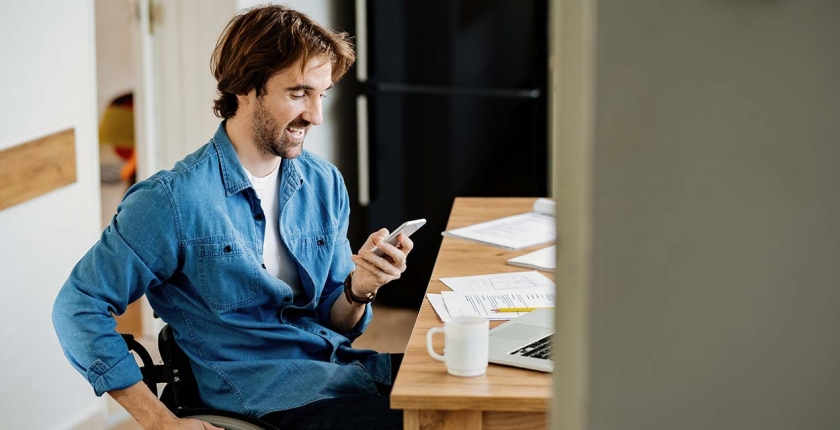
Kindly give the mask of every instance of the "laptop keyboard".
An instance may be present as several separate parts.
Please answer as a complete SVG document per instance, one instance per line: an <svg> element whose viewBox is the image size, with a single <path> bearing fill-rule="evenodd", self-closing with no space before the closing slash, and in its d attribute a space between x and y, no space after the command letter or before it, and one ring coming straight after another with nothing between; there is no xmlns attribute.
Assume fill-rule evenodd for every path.
<svg viewBox="0 0 840 430"><path fill-rule="evenodd" d="M553 335L549 335L549 336L539 339L509 354L513 355L551 360L553 359L553 353L552 344Z"/></svg>

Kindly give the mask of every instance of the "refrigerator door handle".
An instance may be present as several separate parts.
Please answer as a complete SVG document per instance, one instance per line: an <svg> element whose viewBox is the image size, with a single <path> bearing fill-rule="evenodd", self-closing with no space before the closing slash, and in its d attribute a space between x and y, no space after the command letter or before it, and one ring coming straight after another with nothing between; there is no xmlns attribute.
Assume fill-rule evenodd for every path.
<svg viewBox="0 0 840 430"><path fill-rule="evenodd" d="M369 168L369 130L367 97L363 95L357 95L357 140L358 196L359 204L363 207L369 206L370 201ZM368 80L367 62L368 45L367 36L367 0L355 0L356 33L356 60L355 64L357 80L363 84Z"/></svg>
<svg viewBox="0 0 840 430"><path fill-rule="evenodd" d="M408 94L421 94L428 95L432 94L452 96L471 96L505 98L538 99L542 96L542 90L539 88L487 88L477 87L473 88L458 86L443 86L399 83L389 82L378 82L373 85L374 91Z"/></svg>
<svg viewBox="0 0 840 430"><path fill-rule="evenodd" d="M369 144L368 101L366 95L359 95L357 98L357 143L358 191L359 204L363 207L367 207L370 202L369 165Z"/></svg>
<svg viewBox="0 0 840 430"><path fill-rule="evenodd" d="M358 81L363 82L367 81L368 77L368 73L367 69L368 65L367 56L368 51L367 30L367 0L355 0L355 7L356 29L356 74Z"/></svg>

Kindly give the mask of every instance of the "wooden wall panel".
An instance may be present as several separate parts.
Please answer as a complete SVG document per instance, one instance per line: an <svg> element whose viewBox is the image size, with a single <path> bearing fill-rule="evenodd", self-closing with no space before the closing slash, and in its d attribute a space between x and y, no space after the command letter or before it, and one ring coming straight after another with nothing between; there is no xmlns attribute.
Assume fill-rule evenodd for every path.
<svg viewBox="0 0 840 430"><path fill-rule="evenodd" d="M16 205L76 181L75 133L72 128L0 151L0 210Z"/></svg>

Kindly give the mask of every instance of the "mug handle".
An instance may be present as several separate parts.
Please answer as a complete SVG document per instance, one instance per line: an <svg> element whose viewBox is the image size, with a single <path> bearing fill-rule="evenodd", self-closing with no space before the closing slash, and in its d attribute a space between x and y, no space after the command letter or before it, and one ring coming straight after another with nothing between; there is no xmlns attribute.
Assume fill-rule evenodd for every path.
<svg viewBox="0 0 840 430"><path fill-rule="evenodd" d="M432 338L435 333L444 333L444 328L440 327L433 327L427 332L426 337L427 350L431 357L439 361L445 361L444 356L439 354L435 352L432 343Z"/></svg>

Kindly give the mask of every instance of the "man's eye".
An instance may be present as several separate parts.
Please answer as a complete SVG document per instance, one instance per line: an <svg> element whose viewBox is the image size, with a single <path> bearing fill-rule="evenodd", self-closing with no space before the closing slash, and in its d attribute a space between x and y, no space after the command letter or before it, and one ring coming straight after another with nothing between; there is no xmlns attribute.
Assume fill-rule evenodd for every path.
<svg viewBox="0 0 840 430"><path fill-rule="evenodd" d="M305 94L290 94L290 98L294 100L296 100L301 99L305 97Z"/></svg>

